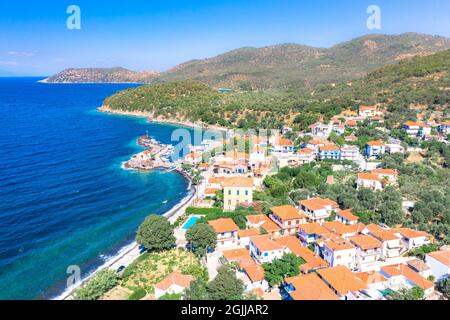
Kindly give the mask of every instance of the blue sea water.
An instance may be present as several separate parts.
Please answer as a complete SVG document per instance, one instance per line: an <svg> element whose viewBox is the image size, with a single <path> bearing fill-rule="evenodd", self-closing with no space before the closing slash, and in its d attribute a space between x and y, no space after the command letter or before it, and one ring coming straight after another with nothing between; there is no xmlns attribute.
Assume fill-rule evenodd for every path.
<svg viewBox="0 0 450 320"><path fill-rule="evenodd" d="M38 83L36 78L0 78L0 299L40 299L53 297L64 290L69 265L79 265L84 277L133 240L137 227L149 213L163 214L188 195L188 183L179 173L158 171L147 173L140 173L122 169L121 164L140 148L135 145L136 138L148 131L151 136L164 143L169 143L173 127L148 123L143 119L102 114L95 110L106 97L116 92L134 86L119 84L49 84Z"/></svg>

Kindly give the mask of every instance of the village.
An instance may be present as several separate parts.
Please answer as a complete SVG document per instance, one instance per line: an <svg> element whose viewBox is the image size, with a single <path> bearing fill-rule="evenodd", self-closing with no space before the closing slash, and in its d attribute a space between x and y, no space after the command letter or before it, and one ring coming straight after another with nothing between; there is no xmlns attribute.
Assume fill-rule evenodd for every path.
<svg viewBox="0 0 450 320"><path fill-rule="evenodd" d="M433 236L425 232L402 226L391 228L384 224L363 224L351 209L342 209L335 200L319 197L310 197L296 203L271 207L267 215L260 210L246 216L245 227L240 227L230 218L221 218L207 221L217 234L217 242L214 251L207 253L206 266L210 279L214 278L221 264L236 264L236 277L242 280L246 291L254 293L261 299L274 300L386 300L391 292L403 289L421 288L425 299L436 300L441 298L441 294L435 290L435 282L447 279L450 272L450 248L445 246L434 252L427 253L423 260L408 254L414 250L434 243ZM260 202L254 199L255 193L265 189L264 180L284 167L300 167L310 163L333 160L342 162L333 166L333 171L353 170L357 176L355 188L380 192L398 183L399 172L392 168L381 168L380 158L385 154L417 152L419 148L410 148L397 139L391 138L387 141L368 141L362 150L355 145L349 144L339 145L330 140L330 136L341 136L347 143L356 140L355 136L345 134L361 124L379 124L378 129L383 131L383 110L376 106L360 106L358 116L348 117L334 117L330 123L316 123L310 126L310 133L301 132L293 136L292 129L286 128L263 139L257 136L233 135L229 141L204 141L201 146L193 147L182 163L184 169L201 176L197 185L197 194L193 206L200 208L212 208L219 194L223 205L223 212L233 212L242 208L256 208ZM303 259L298 276L286 278L280 286L271 286L265 276L265 271L262 265L284 257L288 253ZM401 127L407 136L423 140L435 139L447 143L450 126L449 121L432 124L407 122ZM188 287L193 277L175 272L156 285L156 298L168 293L180 293ZM175 232L178 246L183 248L189 245L184 235L203 215L186 214ZM233 149L226 152L213 151L232 141L247 141L251 147L246 150ZM405 215L414 204L406 198L403 203ZM300 137L305 140L299 147L295 147L293 140ZM334 184L334 178L331 174L327 179L327 184Z"/></svg>

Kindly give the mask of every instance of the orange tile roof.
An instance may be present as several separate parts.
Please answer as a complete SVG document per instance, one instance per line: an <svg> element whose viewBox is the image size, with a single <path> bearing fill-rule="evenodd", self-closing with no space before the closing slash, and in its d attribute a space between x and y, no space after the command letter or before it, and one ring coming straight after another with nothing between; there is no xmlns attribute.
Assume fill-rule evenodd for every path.
<svg viewBox="0 0 450 320"><path fill-rule="evenodd" d="M357 291L362 290L367 288L367 286L362 280L358 278L347 268L343 266L335 266L337 267L332 267L318 270L317 272L322 279L324 280L339 293L342 295L344 295L352 291Z"/></svg>
<svg viewBox="0 0 450 320"><path fill-rule="evenodd" d="M217 233L222 233L236 231L240 230L240 229L231 218L220 218L222 219L212 220L208 222L208 223L214 228Z"/></svg>
<svg viewBox="0 0 450 320"><path fill-rule="evenodd" d="M242 248L241 249L237 249L227 250L223 251L223 254L226 259L231 262L232 261L234 261L241 257L246 256L250 256L250 252L248 249Z"/></svg>
<svg viewBox="0 0 450 320"><path fill-rule="evenodd" d="M185 275L177 272L173 272L170 274L161 281L159 283L155 284L155 287L161 290L165 291L169 289L172 285L176 285L185 288L189 288L190 284L194 279L194 277L190 275Z"/></svg>
<svg viewBox="0 0 450 320"><path fill-rule="evenodd" d="M313 139L308 142L307 143L307 144L316 145L324 145L324 142L316 139Z"/></svg>
<svg viewBox="0 0 450 320"><path fill-rule="evenodd" d="M266 215L262 214L258 214L256 215L250 215L246 216L247 221L252 224L259 224L264 222L268 220L268 217Z"/></svg>
<svg viewBox="0 0 450 320"><path fill-rule="evenodd" d="M429 289L434 287L434 283L426 279L406 265L402 264L398 264L396 265L385 266L381 268L383 272L391 277L402 276L406 278L417 286L425 290Z"/></svg>
<svg viewBox="0 0 450 320"><path fill-rule="evenodd" d="M359 180L364 180L377 181L381 181L378 175L371 173L366 172L362 173L358 173L358 175L357 176Z"/></svg>
<svg viewBox="0 0 450 320"><path fill-rule="evenodd" d="M281 229L278 225L265 215L261 214L257 215L250 215L246 217L247 221L254 225L260 225L261 228L268 232L273 232L280 231Z"/></svg>
<svg viewBox="0 0 450 320"><path fill-rule="evenodd" d="M253 180L252 178L238 177L234 177L232 178L228 178L224 179L223 184L224 188L227 187L245 187L249 188L253 187Z"/></svg>
<svg viewBox="0 0 450 320"><path fill-rule="evenodd" d="M366 227L365 225L361 223L356 223L358 224L348 225L349 229L351 229L354 233L358 234L362 232Z"/></svg>
<svg viewBox="0 0 450 320"><path fill-rule="evenodd" d="M333 251L338 251L355 249L355 247L349 242L342 238L338 238L340 237L336 238L333 238L325 240L323 240L324 245L326 246Z"/></svg>
<svg viewBox="0 0 450 320"><path fill-rule="evenodd" d="M252 282L258 282L264 280L264 270L262 266L257 264L253 264L255 265L249 265L244 268L245 271L248 276Z"/></svg>
<svg viewBox="0 0 450 320"><path fill-rule="evenodd" d="M376 106L361 106L360 105L359 110L375 110L377 109Z"/></svg>
<svg viewBox="0 0 450 320"><path fill-rule="evenodd" d="M440 250L442 251L437 251L429 253L427 255L437 260L443 264L450 268L450 250Z"/></svg>
<svg viewBox="0 0 450 320"><path fill-rule="evenodd" d="M366 285L380 283L389 281L382 275L382 274L376 271L369 271L367 272L362 272L356 273L356 277L362 280Z"/></svg>
<svg viewBox="0 0 450 320"><path fill-rule="evenodd" d="M336 213L336 215L342 217L348 221L358 221L359 219L358 217L353 214L351 209L347 209L349 210L342 210Z"/></svg>
<svg viewBox="0 0 450 320"><path fill-rule="evenodd" d="M360 235L358 236L350 237L349 239L351 243L365 250L373 249L382 247L382 243L377 239L372 236L368 235Z"/></svg>
<svg viewBox="0 0 450 320"><path fill-rule="evenodd" d="M206 188L204 192L205 195L214 195L219 191L221 190L217 188Z"/></svg>
<svg viewBox="0 0 450 320"><path fill-rule="evenodd" d="M338 151L340 150L337 146L333 145L327 145L320 147L320 150L323 151Z"/></svg>
<svg viewBox="0 0 450 320"><path fill-rule="evenodd" d="M315 273L311 273L286 279L286 282L294 286L296 290L290 293L291 297L295 300L339 300L339 298Z"/></svg>
<svg viewBox="0 0 450 320"><path fill-rule="evenodd" d="M347 225L339 221L334 221L330 222L326 222L322 225L331 232L335 233L339 235L350 234L351 234L355 232Z"/></svg>
<svg viewBox="0 0 450 320"><path fill-rule="evenodd" d="M260 235L260 231L259 230L255 228L250 228L252 229L241 230L237 232L238 236L242 238L243 237L248 237L258 235Z"/></svg>
<svg viewBox="0 0 450 320"><path fill-rule="evenodd" d="M286 220L299 219L306 217L304 215L299 213L297 208L291 205L286 205L282 206L272 207L270 210L277 216L282 220Z"/></svg>
<svg viewBox="0 0 450 320"><path fill-rule="evenodd" d="M366 143L370 146L383 146L386 144L382 141L371 141Z"/></svg>
<svg viewBox="0 0 450 320"><path fill-rule="evenodd" d="M259 235L257 236L250 237L250 240L254 245L256 247L262 252L269 251L281 250L285 247L272 240L269 235Z"/></svg>
<svg viewBox="0 0 450 320"><path fill-rule="evenodd" d="M302 148L298 150L298 153L301 154L312 154L314 151L308 148Z"/></svg>
<svg viewBox="0 0 450 320"><path fill-rule="evenodd" d="M325 235L330 233L330 231L324 227L317 223L307 223L309 224L304 224L299 226L299 229L303 231L304 233L309 234L315 234L321 236Z"/></svg>
<svg viewBox="0 0 450 320"><path fill-rule="evenodd" d="M371 171L371 172L378 175L398 175L398 171L394 169L375 169Z"/></svg>
<svg viewBox="0 0 450 320"><path fill-rule="evenodd" d="M332 207L337 209L338 208L338 204L336 202L329 199L316 198L312 198L312 199L303 200L299 201L299 204L302 205L311 210L320 210L325 208L328 206L332 206Z"/></svg>
<svg viewBox="0 0 450 320"><path fill-rule="evenodd" d="M276 144L280 146L294 146L293 142L290 140L285 138L282 138L278 139L278 140Z"/></svg>
<svg viewBox="0 0 450 320"><path fill-rule="evenodd" d="M423 231L416 230L409 228L395 228L391 230L396 233L400 233L403 237L410 239L413 238L426 237L430 238L433 237L429 234Z"/></svg>

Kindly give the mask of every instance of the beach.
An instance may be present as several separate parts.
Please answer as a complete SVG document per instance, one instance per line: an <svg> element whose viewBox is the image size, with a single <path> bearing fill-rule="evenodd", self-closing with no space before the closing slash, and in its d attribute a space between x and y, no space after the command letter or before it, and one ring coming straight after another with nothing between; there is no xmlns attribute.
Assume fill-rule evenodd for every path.
<svg viewBox="0 0 450 320"><path fill-rule="evenodd" d="M76 290L85 284L100 271L106 269L116 270L121 266L127 267L137 259L141 255L139 245L135 240L132 243L122 248L117 255L111 258L98 268L81 282L69 288L67 288L65 292L52 299L55 300L72 300L74 299L73 295ZM163 215L163 216L167 218L171 224L174 224L177 219L184 215L187 208L191 205L195 198L197 191L195 186L190 185L190 190L188 196ZM190 180L188 176L182 173L186 178Z"/></svg>

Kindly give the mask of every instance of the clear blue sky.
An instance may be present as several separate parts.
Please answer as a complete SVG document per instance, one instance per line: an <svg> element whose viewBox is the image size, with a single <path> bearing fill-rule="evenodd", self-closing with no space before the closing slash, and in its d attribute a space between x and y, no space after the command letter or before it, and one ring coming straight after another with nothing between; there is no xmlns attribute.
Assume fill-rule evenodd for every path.
<svg viewBox="0 0 450 320"><path fill-rule="evenodd" d="M49 75L67 67L101 67L122 66L135 70L151 70L162 71L186 60L209 57L243 46L262 46L288 42L325 47L366 34L374 32L366 28L367 6L374 4L380 6L382 11L382 29L375 33L396 34L406 32L417 32L450 37L450 0L313 0L220 0L134 0L120 1L90 0L1 0L0 5L0 74ZM74 3L81 8L81 30L68 30L66 26L66 8Z"/></svg>

